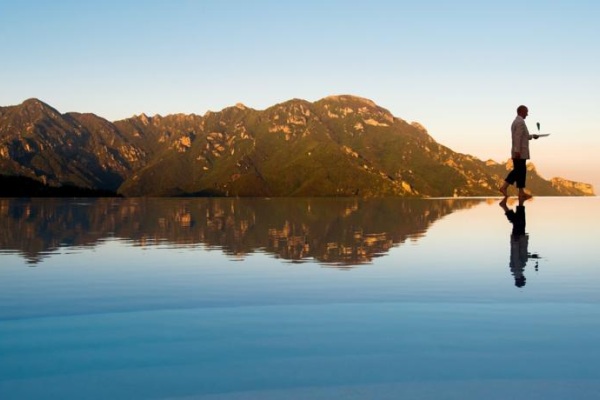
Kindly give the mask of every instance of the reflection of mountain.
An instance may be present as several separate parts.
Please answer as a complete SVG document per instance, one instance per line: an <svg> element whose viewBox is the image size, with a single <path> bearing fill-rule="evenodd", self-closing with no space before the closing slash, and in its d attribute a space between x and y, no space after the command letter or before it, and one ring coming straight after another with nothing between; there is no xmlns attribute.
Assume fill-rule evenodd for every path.
<svg viewBox="0 0 600 400"><path fill-rule="evenodd" d="M123 239L138 245L164 244L174 246L202 245L219 248L226 254L240 258L256 251L262 251L290 261L316 260L321 263L339 265L353 265L367 263L373 258L386 253L390 248L408 239L422 236L433 222L455 210L473 206L482 200L472 199L452 199L424 200L391 198L367 200L355 199L241 199L225 198L179 199L168 198L156 199L145 198L49 199L0 199L0 250L18 251L33 265L44 256L62 247L93 246L107 239Z"/></svg>

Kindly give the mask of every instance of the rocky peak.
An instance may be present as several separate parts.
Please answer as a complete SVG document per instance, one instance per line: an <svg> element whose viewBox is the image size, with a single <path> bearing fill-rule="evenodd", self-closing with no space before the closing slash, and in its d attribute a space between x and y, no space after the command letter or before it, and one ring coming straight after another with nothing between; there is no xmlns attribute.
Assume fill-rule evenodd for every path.
<svg viewBox="0 0 600 400"><path fill-rule="evenodd" d="M18 108L18 114L21 118L31 120L38 120L44 117L50 117L48 118L56 119L61 117L61 113L54 108L36 98L31 98L24 101Z"/></svg>
<svg viewBox="0 0 600 400"><path fill-rule="evenodd" d="M54 109L44 102L36 98L30 98L22 102L21 107L24 108L37 108L41 109L45 108L49 108Z"/></svg>
<svg viewBox="0 0 600 400"><path fill-rule="evenodd" d="M410 125L422 132L424 133L428 133L426 128L421 124L418 122L411 122Z"/></svg>
<svg viewBox="0 0 600 400"><path fill-rule="evenodd" d="M326 101L343 103L362 104L371 107L377 108L378 107L372 100L357 96L349 95L331 95L333 96L328 96L321 100Z"/></svg>
<svg viewBox="0 0 600 400"><path fill-rule="evenodd" d="M387 127L394 123L394 116L386 109L378 106L371 100L356 96L346 95L340 95L336 96L329 96L315 103L316 104L322 104L326 111L329 118L343 118L354 113L360 116L363 120L364 124L369 125Z"/></svg>
<svg viewBox="0 0 600 400"><path fill-rule="evenodd" d="M148 125L150 123L151 117L149 117L144 113L143 113L136 117L143 123L141 124Z"/></svg>

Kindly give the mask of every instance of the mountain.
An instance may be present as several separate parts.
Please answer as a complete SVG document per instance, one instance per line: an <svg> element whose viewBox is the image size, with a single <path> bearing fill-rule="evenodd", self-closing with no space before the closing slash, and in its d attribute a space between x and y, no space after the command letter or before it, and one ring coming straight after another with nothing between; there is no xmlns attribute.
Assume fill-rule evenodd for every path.
<svg viewBox="0 0 600 400"><path fill-rule="evenodd" d="M261 110L255 110L240 104L201 116L180 114L150 117L143 114L112 123L93 114L61 113L37 99L30 99L18 106L0 107L0 166L3 174L32 178L51 186L72 185L84 188L115 191L126 196L346 196L372 197L395 196L477 196L498 195L497 188L510 165L491 161L485 162L474 157L458 153L436 142L420 124L403 121L370 100L353 96L331 96L315 102L295 99ZM594 195L591 185L555 178L549 181L542 178L530 163L528 187L538 195Z"/></svg>
<svg viewBox="0 0 600 400"><path fill-rule="evenodd" d="M17 106L0 108L0 166L2 174L29 177L51 186L71 185L91 189L116 190L138 165L137 161L143 159L144 155L129 145L112 123L95 115L74 113L61 114L50 106L36 99L30 99Z"/></svg>

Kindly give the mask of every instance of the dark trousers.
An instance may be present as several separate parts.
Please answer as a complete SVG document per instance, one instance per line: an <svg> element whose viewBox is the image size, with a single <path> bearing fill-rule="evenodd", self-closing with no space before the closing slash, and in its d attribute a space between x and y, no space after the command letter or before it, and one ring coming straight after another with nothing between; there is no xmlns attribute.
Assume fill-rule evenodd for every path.
<svg viewBox="0 0 600 400"><path fill-rule="evenodd" d="M516 188L525 188L526 176L526 159L513 159L513 170L509 172L505 180L507 183L512 184L516 183Z"/></svg>
<svg viewBox="0 0 600 400"><path fill-rule="evenodd" d="M524 235L525 233L526 223L525 208L524 206L516 206L516 212L512 210L505 212L507 218L513 225L512 236Z"/></svg>

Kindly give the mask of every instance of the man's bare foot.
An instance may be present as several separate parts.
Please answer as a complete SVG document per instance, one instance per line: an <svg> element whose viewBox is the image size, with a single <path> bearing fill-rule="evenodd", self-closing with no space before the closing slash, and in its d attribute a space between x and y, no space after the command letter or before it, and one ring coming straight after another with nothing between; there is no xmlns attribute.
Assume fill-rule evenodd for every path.
<svg viewBox="0 0 600 400"><path fill-rule="evenodd" d="M524 201L531 199L533 196L527 193L523 193L519 195L519 200Z"/></svg>

